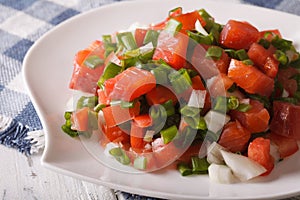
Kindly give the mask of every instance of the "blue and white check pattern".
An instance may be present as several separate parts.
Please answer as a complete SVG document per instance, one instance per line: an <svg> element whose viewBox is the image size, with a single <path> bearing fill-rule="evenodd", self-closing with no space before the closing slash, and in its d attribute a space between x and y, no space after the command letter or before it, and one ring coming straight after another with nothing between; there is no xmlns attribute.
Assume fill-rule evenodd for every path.
<svg viewBox="0 0 300 200"><path fill-rule="evenodd" d="M28 95L25 88L21 73L22 64L25 54L38 38L51 29L63 21L78 14L100 6L118 1L119 0L0 0L0 144L15 148L24 154L29 155L33 152L33 146L40 148L44 145L28 139L28 134L32 133L42 137L44 135L31 131L38 130L42 130L42 126ZM300 15L300 0L229 0L231 1L257 5L260 6ZM153 199L152 198L129 194L122 192L118 192L119 199ZM295 197L294 199L300 199L300 197Z"/></svg>

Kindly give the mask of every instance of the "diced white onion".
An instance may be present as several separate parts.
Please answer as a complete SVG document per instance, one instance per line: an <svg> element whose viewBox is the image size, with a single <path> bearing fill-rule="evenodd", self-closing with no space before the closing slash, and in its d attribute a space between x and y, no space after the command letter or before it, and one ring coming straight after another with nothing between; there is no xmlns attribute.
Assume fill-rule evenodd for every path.
<svg viewBox="0 0 300 200"><path fill-rule="evenodd" d="M256 162L245 156L221 150L221 153L227 166L231 169L234 175L242 181L246 181L253 178L258 176L266 172L266 169L262 166Z"/></svg>
<svg viewBox="0 0 300 200"><path fill-rule="evenodd" d="M105 60L105 65L106 65L110 62L116 64L117 65L121 65L121 61L117 56L115 53L116 52L111 52L107 57Z"/></svg>
<svg viewBox="0 0 300 200"><path fill-rule="evenodd" d="M199 20L198 19L195 23L195 30L204 35L207 36L208 34L201 24Z"/></svg>
<svg viewBox="0 0 300 200"><path fill-rule="evenodd" d="M270 145L270 153L273 158L274 158L274 162L276 163L279 162L280 158L280 154L278 148L278 147L275 143L271 142Z"/></svg>
<svg viewBox="0 0 300 200"><path fill-rule="evenodd" d="M209 166L208 170L210 181L211 179L214 183L215 182L223 184L231 184L239 181L238 180L233 174L232 171L229 167L225 165L221 165L215 164L214 163Z"/></svg>
<svg viewBox="0 0 300 200"><path fill-rule="evenodd" d="M288 97L289 96L289 92L287 90L283 89L282 96L283 97Z"/></svg>
<svg viewBox="0 0 300 200"><path fill-rule="evenodd" d="M193 107L199 108L203 108L204 107L207 91L205 90L192 90L192 91L188 104L188 106Z"/></svg>
<svg viewBox="0 0 300 200"><path fill-rule="evenodd" d="M223 128L223 126L229 122L230 121L230 117L227 115L216 111L210 110L204 117L204 119L207 125L208 130L212 131L212 132L216 133Z"/></svg>
<svg viewBox="0 0 300 200"><path fill-rule="evenodd" d="M222 146L215 142L214 142L208 147L207 152L207 160L210 164L214 163L215 164L224 164L224 160L222 154L221 155L221 150L225 150L225 147Z"/></svg>
<svg viewBox="0 0 300 200"><path fill-rule="evenodd" d="M155 131L153 130L147 130L143 139L145 142L151 142L155 133Z"/></svg>
<svg viewBox="0 0 300 200"><path fill-rule="evenodd" d="M140 47L139 50L140 48L140 53L145 53L154 49L154 47L152 43L153 42L150 42L145 45Z"/></svg>

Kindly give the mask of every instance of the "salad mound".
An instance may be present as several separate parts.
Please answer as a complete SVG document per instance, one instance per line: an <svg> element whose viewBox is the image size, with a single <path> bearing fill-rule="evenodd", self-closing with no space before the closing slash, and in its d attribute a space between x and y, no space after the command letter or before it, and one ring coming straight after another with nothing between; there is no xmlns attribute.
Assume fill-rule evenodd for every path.
<svg viewBox="0 0 300 200"><path fill-rule="evenodd" d="M73 90L84 92L82 96L76 100L76 107L65 112L65 122L62 126L62 130L72 137L98 135L99 144L106 148L107 153L119 162L142 171L151 172L175 163L179 171L184 176L195 174L208 174L212 180L223 183L232 183L238 181L246 181L258 176L265 176L271 173L277 162L297 152L299 148L297 142L300 138L300 126L298 122L300 114L300 57L292 42L284 38L278 29L268 30L259 30L248 22L231 19L225 24L220 24L204 9L184 13L181 6L170 11L167 17L161 22L101 36L101 40L96 40L86 48L77 52L74 60L72 77L69 86Z"/></svg>

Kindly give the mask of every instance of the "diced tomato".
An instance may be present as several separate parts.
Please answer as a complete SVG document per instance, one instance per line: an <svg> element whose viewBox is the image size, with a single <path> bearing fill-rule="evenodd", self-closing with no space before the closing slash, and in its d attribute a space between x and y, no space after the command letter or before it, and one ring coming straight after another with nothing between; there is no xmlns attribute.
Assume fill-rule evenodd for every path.
<svg viewBox="0 0 300 200"><path fill-rule="evenodd" d="M270 151L270 141L269 139L265 139L261 137L258 137L251 142L248 147L248 157L261 165L267 170L262 176L264 176L270 174L274 167L274 158L271 156Z"/></svg>
<svg viewBox="0 0 300 200"><path fill-rule="evenodd" d="M249 57L254 63L257 67L261 68L265 65L267 57L271 56L272 54L273 53L269 51L259 44L255 42L256 43L251 44L251 45L247 53Z"/></svg>
<svg viewBox="0 0 300 200"><path fill-rule="evenodd" d="M175 105L178 101L176 96L171 90L166 87L159 85L156 86L156 87L151 90L151 91L146 94L146 99L148 103L150 106L156 104L162 104L168 101L168 100L172 100L173 105Z"/></svg>
<svg viewBox="0 0 300 200"><path fill-rule="evenodd" d="M289 156L293 154L299 150L298 143L297 145L297 140L285 137L272 132L272 133L269 134L268 133L267 138L271 140L271 142L276 143L274 144L278 147L279 155L280 153L280 158L284 158Z"/></svg>
<svg viewBox="0 0 300 200"><path fill-rule="evenodd" d="M135 39L138 47L139 47L143 46L143 42L146 34L148 30L146 29L137 28L135 31Z"/></svg>
<svg viewBox="0 0 300 200"><path fill-rule="evenodd" d="M98 102L99 104L108 105L110 104L110 100L106 94L104 90L100 89L97 90L98 98Z"/></svg>
<svg viewBox="0 0 300 200"><path fill-rule="evenodd" d="M144 149L144 148L147 143L147 142L144 141L144 137L148 127L152 125L152 119L149 115L145 114L146 115L140 115L133 118L133 120L131 124L130 141L131 147L134 149Z"/></svg>
<svg viewBox="0 0 300 200"><path fill-rule="evenodd" d="M268 127L269 123L270 116L268 110L264 108L264 105L260 102L256 100L252 100L250 101L251 109L245 112L242 112L235 110L230 111L230 116L234 119L238 120L242 125L244 127L252 133L256 133L266 131Z"/></svg>
<svg viewBox="0 0 300 200"><path fill-rule="evenodd" d="M242 61L237 61L239 60L232 59L228 70L228 77L232 79L236 84L242 88L247 92L253 94L259 94L263 96L270 96L274 88L274 80L266 75L262 72L256 68L252 66L244 64Z"/></svg>
<svg viewBox="0 0 300 200"><path fill-rule="evenodd" d="M227 74L227 71L229 66L230 60L230 58L223 49L222 54L219 59L215 59L207 58L206 55L206 50L211 46L196 45L191 60L191 62L193 66L200 74L204 79L207 79L217 75L220 73L224 73Z"/></svg>
<svg viewBox="0 0 300 200"><path fill-rule="evenodd" d="M204 19L201 16L198 11L194 11L192 12L191 12L175 16L176 17L171 17L174 19L182 23L182 29L183 31L187 30L191 30L195 29L195 24L198 19L199 21L203 27L207 24L206 23Z"/></svg>
<svg viewBox="0 0 300 200"><path fill-rule="evenodd" d="M221 96L226 96L226 91L232 86L234 82L225 74L222 73L218 75L211 78L207 80L207 88L210 95L210 96L214 97Z"/></svg>
<svg viewBox="0 0 300 200"><path fill-rule="evenodd" d="M291 103L278 101L274 101L273 104L273 117L270 124L270 130L275 133L279 135L298 140L300 140L300 125L299 121L300 117L300 107L299 105L295 105Z"/></svg>
<svg viewBox="0 0 300 200"><path fill-rule="evenodd" d="M87 131L88 129L88 113L89 109L88 107L84 107L72 113L72 119L73 123L72 128L79 131Z"/></svg>
<svg viewBox="0 0 300 200"><path fill-rule="evenodd" d="M105 138L103 138L108 140L108 141L117 143L120 142L124 144L129 142L129 133L128 133L120 128L121 127L116 126L110 127L106 125L105 124L102 128Z"/></svg>
<svg viewBox="0 0 300 200"><path fill-rule="evenodd" d="M299 74L298 70L294 68L290 67L289 67L285 69L279 69L278 74L278 82L280 82L283 86L283 87L289 94L289 96L293 96L295 92L296 92L298 88L297 81L294 79L292 79L293 76L297 74Z"/></svg>
<svg viewBox="0 0 300 200"><path fill-rule="evenodd" d="M251 133L245 128L236 120L237 121L234 121L227 123L224 127L218 142L220 145L228 149L232 152L241 152L245 150L246 148L251 135Z"/></svg>
<svg viewBox="0 0 300 200"><path fill-rule="evenodd" d="M202 81L200 76L198 74L196 77L195 75L192 79L191 77L192 84L192 88L195 90L206 90L206 89Z"/></svg>
<svg viewBox="0 0 300 200"><path fill-rule="evenodd" d="M227 74L229 65L230 64L230 60L231 60L227 53L223 50L222 53L221 57L218 59L214 60L214 61L216 65L219 70L220 74L221 73Z"/></svg>
<svg viewBox="0 0 300 200"><path fill-rule="evenodd" d="M198 19L199 21L203 27L206 25L206 22L202 17L197 10L193 11L194 12L182 13L182 9L177 9L173 12L171 12L169 16L163 21L151 26L152 29L156 29L160 30L164 29L166 25L170 19L174 19L182 23L182 29L183 31L187 30L191 30L195 29L195 24Z"/></svg>
<svg viewBox="0 0 300 200"><path fill-rule="evenodd" d="M272 40L276 35L280 37L278 38L282 38L282 36L279 30L278 29L275 29L271 30L265 30L260 32L260 38L263 38L271 42Z"/></svg>
<svg viewBox="0 0 300 200"><path fill-rule="evenodd" d="M115 105L106 107L102 109L106 125L108 126L106 127L113 127L128 121L132 119L136 116L139 115L140 109L140 102L136 102L133 108L123 108L119 105Z"/></svg>
<svg viewBox="0 0 300 200"><path fill-rule="evenodd" d="M186 54L188 42L188 36L187 36L183 34L179 33L174 36L173 36L169 33L165 31L162 31L159 36L158 39L157 48L156 48L153 56L153 60L157 60L162 59L170 65L175 69L177 70L181 68L185 65L186 61Z"/></svg>
<svg viewBox="0 0 300 200"><path fill-rule="evenodd" d="M268 56L262 70L266 75L272 78L275 78L278 72L279 66L279 61L277 60L272 56L269 57Z"/></svg>
<svg viewBox="0 0 300 200"><path fill-rule="evenodd" d="M278 72L279 64L279 63L273 56L273 48L265 49L264 47L257 43L253 43L250 47L247 53L248 53L249 58L254 62L255 66L256 66L268 76L272 78L275 78Z"/></svg>
<svg viewBox="0 0 300 200"><path fill-rule="evenodd" d="M222 30L220 34L220 41L219 39L220 44L224 46L225 47L235 49L249 49L250 45L255 42L257 42L258 39L260 35L259 31L253 26L247 22L243 22L234 20L229 20L225 25Z"/></svg>
<svg viewBox="0 0 300 200"><path fill-rule="evenodd" d="M116 82L113 84L113 88L109 96L112 100L118 100L131 101L140 96L147 93L151 90L156 86L156 81L155 77L151 72L135 67L130 67L115 77ZM105 83L105 88L106 86L106 81Z"/></svg>
<svg viewBox="0 0 300 200"><path fill-rule="evenodd" d="M93 69L88 67L83 64L85 60L88 56L95 55L99 56L99 58L103 59L105 50L104 51L104 46L103 42L96 40L86 49L79 51L75 56L73 67L73 71L71 80L69 84L69 88L95 94L97 89L97 83L104 69L104 66L99 66Z"/></svg>
<svg viewBox="0 0 300 200"><path fill-rule="evenodd" d="M180 157L180 156L183 152L179 151L181 150L177 148L176 147L173 142L167 143L169 144L164 144L162 138L156 138L152 143L152 151L153 151L156 162L157 167L159 168L164 167L172 163Z"/></svg>

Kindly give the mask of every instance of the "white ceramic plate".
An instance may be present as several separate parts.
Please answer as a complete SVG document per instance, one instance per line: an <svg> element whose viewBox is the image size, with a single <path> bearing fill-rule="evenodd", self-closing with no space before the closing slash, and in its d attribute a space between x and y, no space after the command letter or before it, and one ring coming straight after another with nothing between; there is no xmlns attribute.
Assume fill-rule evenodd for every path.
<svg viewBox="0 0 300 200"><path fill-rule="evenodd" d="M138 1L123 2L99 8L75 17L58 26L35 43L26 56L24 63L24 75L34 105L42 122L46 135L46 145L42 159L42 164L46 167L60 173L125 191L149 196L173 199L254 199L281 198L300 194L299 182L300 178L300 152L278 164L270 176L256 179L250 182L230 185L217 184L210 182L207 175L190 177L181 177L176 170L164 170L153 173L143 174L128 174L105 167L88 153L79 140L72 139L62 132L60 128L64 122L63 115L66 103L73 93L67 88L72 72L72 61L75 53L103 35L127 28L131 24L135 22L146 24L153 22L158 22L165 18L170 9L180 6L186 11L192 11L196 9L205 8L220 23L224 24L230 19L235 19L248 21L260 29L270 29L279 28L284 37L300 43L300 18L292 15L271 10L246 5L232 4L227 4L222 1L215 1L193 0L188 1L172 0L142 0Z"/></svg>

